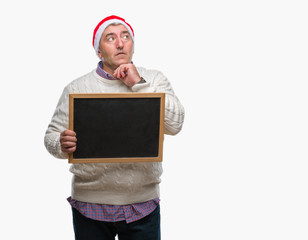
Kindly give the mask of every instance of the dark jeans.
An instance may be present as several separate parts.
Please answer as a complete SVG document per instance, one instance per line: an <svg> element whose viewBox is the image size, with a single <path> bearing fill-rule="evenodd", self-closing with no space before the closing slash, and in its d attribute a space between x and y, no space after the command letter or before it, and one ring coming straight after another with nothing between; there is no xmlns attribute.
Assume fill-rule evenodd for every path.
<svg viewBox="0 0 308 240"><path fill-rule="evenodd" d="M160 240L160 207L158 206L152 213L145 217L137 221L128 224L124 221L116 222L106 222L94 220L86 217L81 214L74 208L72 208L73 214L73 222L76 240L114 240L116 235L118 234L118 240Z"/></svg>

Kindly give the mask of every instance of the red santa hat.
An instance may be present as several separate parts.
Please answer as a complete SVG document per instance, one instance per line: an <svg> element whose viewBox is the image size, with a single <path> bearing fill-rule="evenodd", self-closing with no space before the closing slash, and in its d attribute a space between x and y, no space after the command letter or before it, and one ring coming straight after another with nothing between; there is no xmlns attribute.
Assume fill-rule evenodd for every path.
<svg viewBox="0 0 308 240"><path fill-rule="evenodd" d="M106 28L111 24L117 23L120 24L124 25L127 29L134 43L134 32L132 28L123 18L113 15L112 15L105 18L98 24L94 30L93 35L93 39L92 43L95 50L96 54L98 54L100 40L103 33Z"/></svg>

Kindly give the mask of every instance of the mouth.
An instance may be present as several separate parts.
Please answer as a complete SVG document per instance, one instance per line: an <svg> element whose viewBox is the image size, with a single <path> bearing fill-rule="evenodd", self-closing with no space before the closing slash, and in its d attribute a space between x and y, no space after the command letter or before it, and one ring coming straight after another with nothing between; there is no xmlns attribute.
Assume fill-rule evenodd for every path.
<svg viewBox="0 0 308 240"><path fill-rule="evenodd" d="M115 56L122 56L127 54L123 52L122 52L117 53Z"/></svg>

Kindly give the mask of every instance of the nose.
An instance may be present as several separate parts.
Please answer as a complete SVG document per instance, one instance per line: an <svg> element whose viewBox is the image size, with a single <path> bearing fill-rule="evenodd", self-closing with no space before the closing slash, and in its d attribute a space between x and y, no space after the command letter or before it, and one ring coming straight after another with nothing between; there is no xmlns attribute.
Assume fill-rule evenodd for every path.
<svg viewBox="0 0 308 240"><path fill-rule="evenodd" d="M119 49L123 48L124 44L122 39L121 38L117 38L117 43L116 41L117 45L116 44L117 48L121 48Z"/></svg>

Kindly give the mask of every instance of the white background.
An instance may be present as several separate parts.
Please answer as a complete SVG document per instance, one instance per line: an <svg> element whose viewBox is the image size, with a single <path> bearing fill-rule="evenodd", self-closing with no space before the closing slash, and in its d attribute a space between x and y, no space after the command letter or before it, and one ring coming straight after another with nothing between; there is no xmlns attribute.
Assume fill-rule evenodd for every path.
<svg viewBox="0 0 308 240"><path fill-rule="evenodd" d="M170 80L186 111L185 123L182 132L174 137L166 136L164 146L164 171L161 188L162 239L243 240L308 239L308 168L307 157L308 135L307 90L308 39L307 28L308 18L306 1L288 0L229 1L225 0L207 1L123 1L63 1L14 0L0 2L1 42L0 46L1 88L0 100L1 108L0 126L1 130L0 210L1 222L0 239L73 239L70 205L65 200L70 194L71 175L67 161L53 158L44 148L43 137L64 86L76 78L94 69L98 61L91 44L93 30L97 23L107 15L116 14L126 19L135 30L135 50L134 61L136 65L161 70Z"/></svg>

